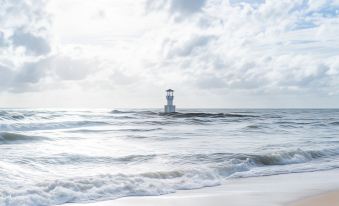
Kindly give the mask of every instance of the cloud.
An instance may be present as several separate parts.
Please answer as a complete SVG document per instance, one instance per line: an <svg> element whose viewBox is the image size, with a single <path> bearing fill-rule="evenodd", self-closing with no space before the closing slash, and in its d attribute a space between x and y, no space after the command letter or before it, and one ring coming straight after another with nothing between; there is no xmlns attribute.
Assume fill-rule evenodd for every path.
<svg viewBox="0 0 339 206"><path fill-rule="evenodd" d="M96 1L85 0L81 2L82 13L78 10L79 2L75 0L59 1L29 0L1 1L6 2L0 13L0 67L1 77L0 90L20 92L78 88L85 91L89 89L100 92L104 90L124 93L135 92L154 91L164 88L175 86L191 95L204 91L208 100L208 95L219 94L274 95L333 95L338 94L339 71L338 50L339 38L339 10L337 1L289 0L280 1L268 0L196 0L192 1L180 0L154 0L114 2L108 0ZM67 13L65 7L67 1Z"/></svg>
<svg viewBox="0 0 339 206"><path fill-rule="evenodd" d="M33 84L39 82L40 79L45 76L45 75L48 71L48 70L40 66L41 64L41 62L34 62L32 63L27 63L17 72L15 72L15 77L14 86L15 84L15 83L24 84Z"/></svg>
<svg viewBox="0 0 339 206"><path fill-rule="evenodd" d="M207 0L198 0L190 1L174 0L170 0L170 10L173 12L180 12L185 14L189 14L197 12L199 12L204 5L205 5L206 1Z"/></svg>
<svg viewBox="0 0 339 206"><path fill-rule="evenodd" d="M200 12L201 10L204 6L206 2L206 0L195 0L191 1L173 0L148 0L146 4L146 9L152 11L160 10L164 10L176 15L192 15L192 14Z"/></svg>
<svg viewBox="0 0 339 206"><path fill-rule="evenodd" d="M45 89L54 90L52 85L59 85L59 87L55 87L54 89L58 89L62 87L63 82L72 81L80 81L85 79L91 74L93 74L94 70L98 68L94 60L91 63L89 60L79 59L67 56L63 56L53 55L55 56L50 56L31 62L27 62L20 67L15 69L4 66L0 66L1 77L2 83L0 87L0 91L3 90L11 91L17 93L36 91L40 91Z"/></svg>
<svg viewBox="0 0 339 206"><path fill-rule="evenodd" d="M0 2L1 6L0 11L0 48L2 52L12 53L13 56L16 55L15 50L18 47L22 47L29 54L35 56L46 54L50 52L50 41L49 39L50 19L49 15L45 11L46 1L42 0L1 0Z"/></svg>
<svg viewBox="0 0 339 206"><path fill-rule="evenodd" d="M97 69L97 66L94 60L90 60L81 58L76 58L68 56L55 56L48 58L44 64L45 64L45 68L49 69L55 76L56 77L61 80L82 80L92 73Z"/></svg>
<svg viewBox="0 0 339 206"><path fill-rule="evenodd" d="M23 31L22 29L19 29L15 31L13 35L10 39L12 40L13 44L13 46L18 47L22 46L23 47L24 47L27 53L27 54L36 55L45 55L49 53L51 51L50 44L47 39L44 38L40 36L35 35L31 33Z"/></svg>
<svg viewBox="0 0 339 206"><path fill-rule="evenodd" d="M339 34L338 25L339 21L338 14L333 15L332 9L322 10L327 6L332 5L332 0L320 5L315 5L312 1L292 0L278 2L269 0L253 2L245 1L211 1L204 3L204 9L195 10L199 14L193 17L187 15L190 21L178 22L171 22L167 27L168 34L163 36L163 50L168 54L156 68L164 72L164 68L175 68L175 72L182 73L181 77L185 77L187 81L196 81L198 87L210 90L217 89L247 90L256 93L261 92L265 93L322 92L329 93L334 90L333 83L334 79L338 79L337 75L330 74L329 71L336 70L330 62L336 61L339 51L332 46L334 42L338 45L339 39L335 35ZM314 26L308 27L300 25L306 23ZM201 22L209 22L202 26ZM325 26L327 32L323 32Z"/></svg>
<svg viewBox="0 0 339 206"><path fill-rule="evenodd" d="M21 92L35 90L41 79L48 73L48 69L41 67L42 62L49 57L51 50L51 42L49 32L50 25L49 16L45 10L46 4L47 2L43 0L31 0L27 1L23 0L1 0L0 17L0 55L1 53L0 62L1 67L0 70L1 82L0 91Z"/></svg>
<svg viewBox="0 0 339 206"><path fill-rule="evenodd" d="M188 56L193 55L194 52L199 53L199 48L204 48L209 42L214 40L216 38L215 36L207 35L193 35L191 36L190 36L186 39L178 39L174 41L168 41L164 47L170 47L170 52L169 52L167 57L172 58L170 57L179 56Z"/></svg>
<svg viewBox="0 0 339 206"><path fill-rule="evenodd" d="M4 65L0 65L0 90L3 89L7 89L9 85L14 77L13 71L11 69Z"/></svg>
<svg viewBox="0 0 339 206"><path fill-rule="evenodd" d="M1 30L0 33L0 47L2 47L6 46L6 40L3 32Z"/></svg>

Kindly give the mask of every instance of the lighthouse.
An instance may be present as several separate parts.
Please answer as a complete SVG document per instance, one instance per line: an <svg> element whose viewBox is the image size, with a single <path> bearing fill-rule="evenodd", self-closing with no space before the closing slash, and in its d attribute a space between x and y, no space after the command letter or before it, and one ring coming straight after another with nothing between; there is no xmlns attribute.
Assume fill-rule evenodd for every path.
<svg viewBox="0 0 339 206"><path fill-rule="evenodd" d="M164 106L164 112L167 113L171 113L175 112L175 105L173 105L173 101L174 97L173 94L174 90L170 89L166 90L166 93L167 105Z"/></svg>

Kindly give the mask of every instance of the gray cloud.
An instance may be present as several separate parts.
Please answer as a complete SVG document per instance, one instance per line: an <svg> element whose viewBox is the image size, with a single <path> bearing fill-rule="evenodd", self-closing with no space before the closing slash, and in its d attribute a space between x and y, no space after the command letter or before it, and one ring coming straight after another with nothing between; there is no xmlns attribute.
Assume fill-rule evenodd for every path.
<svg viewBox="0 0 339 206"><path fill-rule="evenodd" d="M165 46L167 46L172 47L169 53L168 52L168 57L181 56L188 56L193 54L193 52L200 52L198 48L203 48L207 46L207 44L216 39L216 37L211 35L192 35L187 39L172 41L168 41Z"/></svg>
<svg viewBox="0 0 339 206"><path fill-rule="evenodd" d="M199 12L203 7L206 3L206 0L194 0L188 1L190 0L148 0L146 4L146 8L151 11L164 10L166 10L173 14L186 15L190 15Z"/></svg>
<svg viewBox="0 0 339 206"><path fill-rule="evenodd" d="M260 4L265 3L265 0L230 0L228 1L232 4L243 4L245 3L250 4L254 5L252 4L256 5Z"/></svg>
<svg viewBox="0 0 339 206"><path fill-rule="evenodd" d="M45 77L45 76L48 71L44 69L45 68L39 66L40 62L31 62L25 64L19 68L11 68L8 66L1 66L0 64L0 91L21 92L36 90L38 89L37 85L40 81L41 79Z"/></svg>
<svg viewBox="0 0 339 206"><path fill-rule="evenodd" d="M77 59L66 56L48 56L50 57L43 58L33 62L27 62L19 68L11 68L7 66L0 66L0 90L10 91L18 93L30 91L38 91L45 88L42 87L45 83L45 80L49 79L52 84L58 81L61 87L62 81L77 81L85 79L89 75L93 73L93 69L97 69L95 61L85 61L81 59Z"/></svg>
<svg viewBox="0 0 339 206"><path fill-rule="evenodd" d="M16 55L12 48L21 47L25 49L27 55L34 56L39 56L48 54L51 50L50 39L49 41L50 16L45 12L47 1L45 0L0 0L0 47L0 51L6 51L7 53L14 52L13 55Z"/></svg>
<svg viewBox="0 0 339 206"><path fill-rule="evenodd" d="M2 47L6 46L6 40L3 32L1 30L0 33L0 47Z"/></svg>
<svg viewBox="0 0 339 206"><path fill-rule="evenodd" d="M34 90L38 88L38 85L48 72L42 65L45 60L51 52L51 44L49 38L48 30L50 25L49 16L45 11L45 8L47 1L43 0L0 0L0 53L5 54L2 59L0 56L0 73L0 90L4 91L19 92ZM23 50L17 48L23 48Z"/></svg>
<svg viewBox="0 0 339 206"><path fill-rule="evenodd" d="M206 2L206 0L195 0L187 1L183 0L170 0L170 10L173 12L178 12L186 14L190 14L192 13L199 12Z"/></svg>
<svg viewBox="0 0 339 206"><path fill-rule="evenodd" d="M45 73L49 71L42 67L43 63L39 61L40 62L36 62L28 63L24 64L19 71L15 73L15 78L14 85L15 83L22 84L33 84L39 82L41 78L42 78L47 74Z"/></svg>
<svg viewBox="0 0 339 206"><path fill-rule="evenodd" d="M23 31L23 29L19 29L17 30L16 30L11 38L12 41L14 46L18 47L19 46L23 46L28 54L37 55L45 55L49 53L51 49L48 40L40 36L35 35L31 33Z"/></svg>

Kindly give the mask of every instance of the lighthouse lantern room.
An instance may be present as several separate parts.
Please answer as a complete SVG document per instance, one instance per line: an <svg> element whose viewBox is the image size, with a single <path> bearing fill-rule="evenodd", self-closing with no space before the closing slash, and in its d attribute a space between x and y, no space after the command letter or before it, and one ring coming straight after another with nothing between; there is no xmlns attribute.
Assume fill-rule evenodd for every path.
<svg viewBox="0 0 339 206"><path fill-rule="evenodd" d="M173 94L174 90L170 89L166 90L166 93L167 105L164 106L164 112L167 113L171 113L175 112L175 105L173 105L173 101L174 97Z"/></svg>

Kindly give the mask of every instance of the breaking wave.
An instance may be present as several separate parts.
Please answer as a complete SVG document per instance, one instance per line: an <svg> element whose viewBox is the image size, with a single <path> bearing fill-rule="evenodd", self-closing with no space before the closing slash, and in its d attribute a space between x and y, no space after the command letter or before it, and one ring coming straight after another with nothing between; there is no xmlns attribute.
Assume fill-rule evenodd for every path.
<svg viewBox="0 0 339 206"><path fill-rule="evenodd" d="M2 192L0 196L0 201L8 205L19 205L34 206L38 205L43 206L75 202L86 202L96 200L114 199L127 196L134 196L157 195L172 193L179 189L195 189L208 186L214 186L220 184L219 180L211 174L210 175L197 171L193 171L186 173L177 172L153 173L146 173L138 175L130 175L118 174L112 175L108 174L93 176L59 180L55 180L51 182L43 182L36 185L27 185L26 187L16 188L8 192ZM164 181L165 178L169 181Z"/></svg>
<svg viewBox="0 0 339 206"><path fill-rule="evenodd" d="M112 199L128 196L160 195L165 194L172 193L178 190L194 189L219 185L227 178L232 177L238 177L233 174L249 171L253 168L265 166L304 163L315 159L337 155L339 154L339 149L332 149L305 151L298 149L297 150L276 152L271 154L254 155L223 153L205 154L201 154L179 157L185 161L194 162L199 159L200 164L207 161L212 163L219 163L218 166L209 168L203 167L193 169L149 172L132 175L118 174L104 174L95 176L79 177L68 179L60 179L42 182L35 185L29 185L1 192L2 201L7 205L25 205L29 206L44 205L51 205L75 202L83 202ZM115 161L134 161L138 159L144 161L155 157L155 155L148 155L146 156L129 156L114 160ZM75 162L78 160L70 159L66 161ZM275 175L274 169L270 175ZM84 159L84 157L74 157L77 158ZM100 157L96 160L100 161ZM112 161L111 159L105 161Z"/></svg>
<svg viewBox="0 0 339 206"><path fill-rule="evenodd" d="M318 150L303 150L299 148L294 150L284 151L279 151L271 153L263 154L250 154L228 153L221 153L203 154L199 154L183 156L182 157L178 156L174 159L180 159L187 162L210 163L240 162L245 163L245 162L255 167L263 166L284 165L292 164L305 163L316 159L330 157L339 156L339 148L334 148Z"/></svg>

